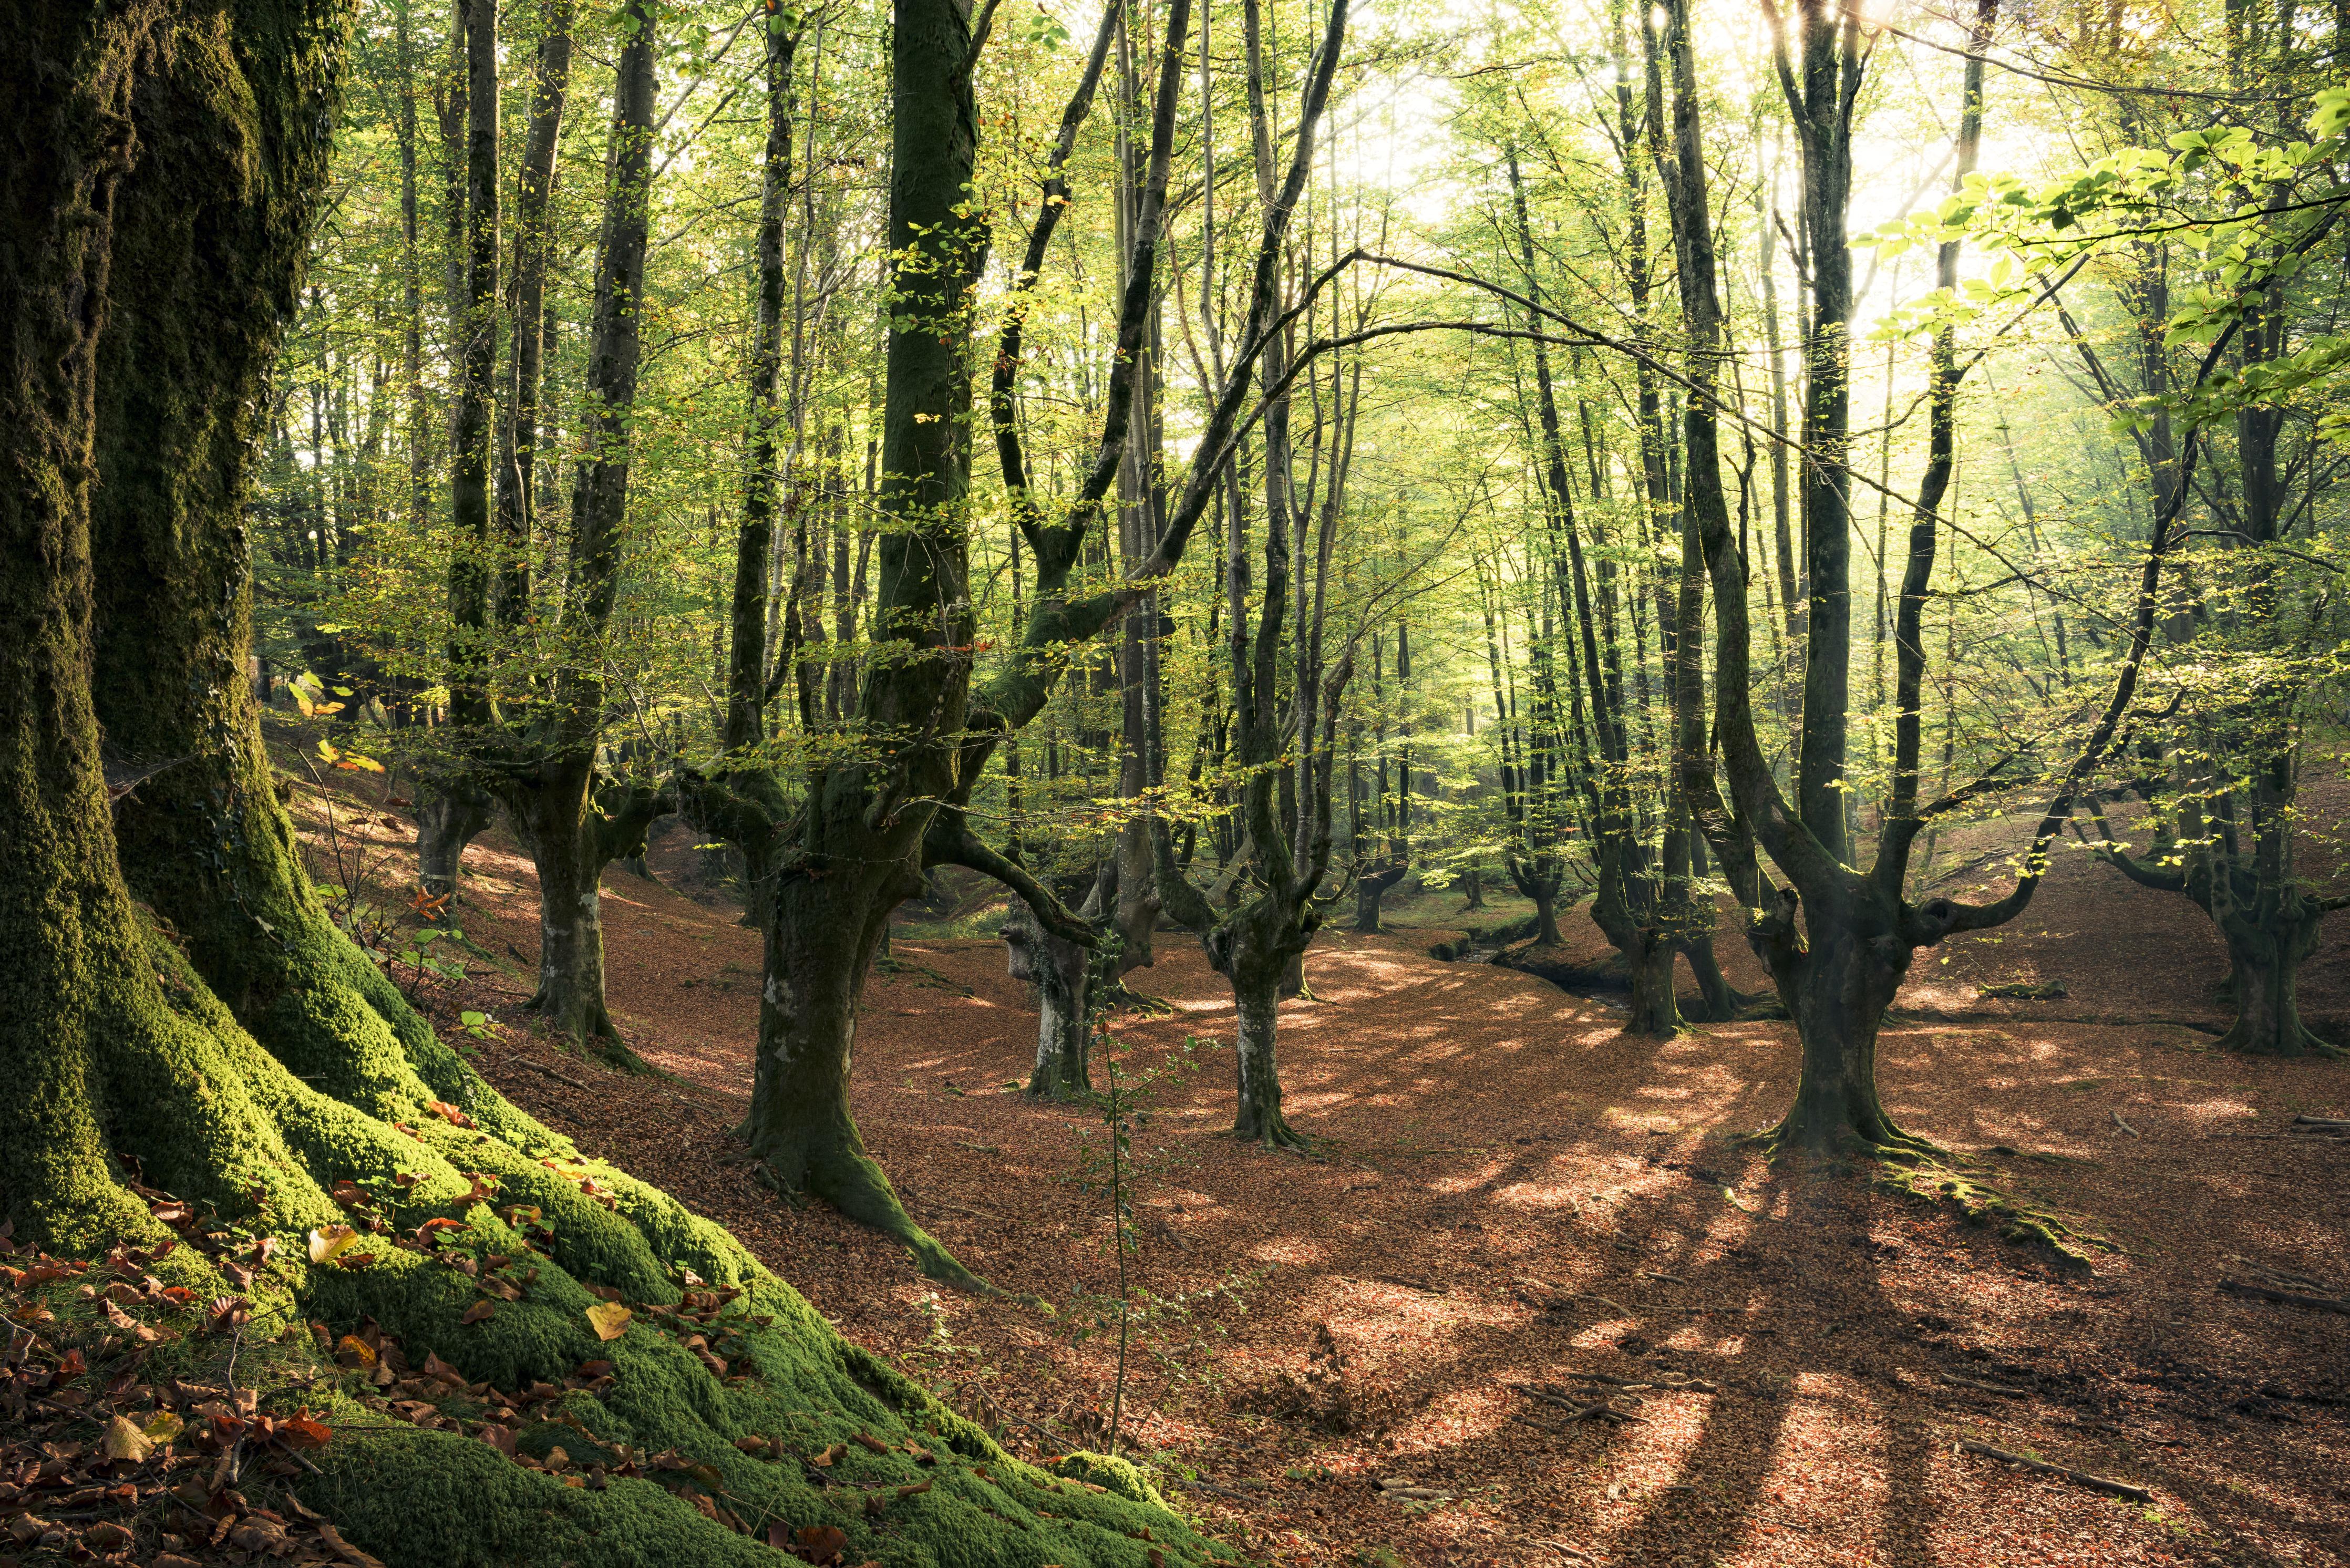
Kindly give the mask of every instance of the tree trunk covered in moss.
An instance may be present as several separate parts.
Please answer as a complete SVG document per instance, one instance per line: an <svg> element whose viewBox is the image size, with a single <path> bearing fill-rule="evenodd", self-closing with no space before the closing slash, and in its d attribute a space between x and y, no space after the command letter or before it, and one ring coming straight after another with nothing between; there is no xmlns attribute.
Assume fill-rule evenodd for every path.
<svg viewBox="0 0 2350 1568"><path fill-rule="evenodd" d="M1263 980L1252 966L1243 978L1235 976L1237 1085L1233 1137L1241 1141L1273 1147L1305 1147L1307 1141L1291 1129L1282 1111L1282 1089L1276 1059L1277 997L1274 985Z"/></svg>
<svg viewBox="0 0 2350 1568"><path fill-rule="evenodd" d="M1392 865L1383 869L1357 873L1356 889L1356 909L1352 929L1358 934L1379 934L1382 930L1382 902L1385 895L1409 874L1407 865Z"/></svg>
<svg viewBox="0 0 2350 1568"><path fill-rule="evenodd" d="M1065 1493L832 1329L723 1231L530 1120L482 1083L331 924L298 864L292 825L276 801L244 668L250 639L244 462L327 167L343 9L256 2L244 5L19 7L0 67L0 90L24 133L0 146L0 831L13 859L0 888L0 935L13 957L0 985L0 1209L22 1240L67 1256L168 1237L119 1173L135 1158L146 1180L276 1241L272 1264L236 1287L192 1246L157 1260L157 1273L205 1297L241 1289L262 1319L320 1320L338 1333L374 1318L420 1363L428 1352L505 1389L563 1379L590 1357L613 1362L614 1378L563 1435L576 1455L613 1459L618 1444L677 1450L750 1517L842 1530L852 1559L919 1552L940 1560L1137 1568L1144 1538L1191 1562L1217 1554L1124 1469L1089 1471L1110 1491ZM652 1562L757 1568L775 1554L646 1480L577 1491L462 1434L352 1423L317 1453L301 1495L392 1568L637 1568ZM528 1242L473 1198L476 1172L545 1216L556 1239L524 1295L469 1325L472 1282L417 1252L390 1248L367 1272L308 1264L303 1232L344 1219L332 1183L403 1184L401 1219L454 1218L468 1246L525 1256ZM677 1303L682 1270L745 1293L747 1353L725 1386L670 1337L639 1326L603 1343L586 1320L589 1281L637 1303ZM874 1518L737 1442L790 1429L820 1445L880 1432L895 1444L919 1425L994 1479L874 1457L868 1478L908 1495ZM172 761L109 815L99 735L112 750ZM581 1191L592 1176L613 1207Z"/></svg>

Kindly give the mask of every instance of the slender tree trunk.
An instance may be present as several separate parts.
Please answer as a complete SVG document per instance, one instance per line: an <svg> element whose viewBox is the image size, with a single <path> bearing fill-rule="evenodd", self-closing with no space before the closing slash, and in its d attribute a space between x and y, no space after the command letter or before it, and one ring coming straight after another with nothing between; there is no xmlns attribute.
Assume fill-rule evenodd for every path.
<svg viewBox="0 0 2350 1568"><path fill-rule="evenodd" d="M537 715L521 741L526 759L504 759L491 775L531 847L542 893L541 985L533 1003L556 1033L597 1050L614 1065L641 1071L644 1064L617 1038L606 1005L598 880L604 866L639 848L644 828L666 804L650 785L605 781L596 766L605 700L599 653L619 589L621 535L628 509L632 425L641 352L641 307L649 230L657 45L654 0L629 0L613 95L612 157L598 254L588 381L594 443L579 465L572 500L572 582L559 630L584 649L557 675L549 711Z"/></svg>
<svg viewBox="0 0 2350 1568"><path fill-rule="evenodd" d="M509 364L505 400L500 410L495 482L498 566L494 617L501 629L517 627L526 616L531 596L531 566L536 509L536 483L546 317L546 281L553 246L547 209L555 189L556 155L566 108L572 53L573 0L548 0L534 81L531 115L517 183L513 248Z"/></svg>

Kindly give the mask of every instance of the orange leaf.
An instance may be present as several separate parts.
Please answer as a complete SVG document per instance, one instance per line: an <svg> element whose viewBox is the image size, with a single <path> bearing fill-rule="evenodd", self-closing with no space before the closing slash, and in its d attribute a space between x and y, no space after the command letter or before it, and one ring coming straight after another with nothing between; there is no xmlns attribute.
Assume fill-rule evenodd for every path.
<svg viewBox="0 0 2350 1568"><path fill-rule="evenodd" d="M331 1429L315 1417L304 1407L293 1417L282 1422L278 1428L278 1439L283 1446L291 1449L312 1449L325 1446L331 1438Z"/></svg>

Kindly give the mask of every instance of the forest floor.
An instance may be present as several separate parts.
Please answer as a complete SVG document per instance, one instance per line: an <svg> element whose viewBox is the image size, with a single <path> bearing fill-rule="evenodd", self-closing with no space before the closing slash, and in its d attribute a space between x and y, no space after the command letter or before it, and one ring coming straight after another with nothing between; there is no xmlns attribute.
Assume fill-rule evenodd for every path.
<svg viewBox="0 0 2350 1568"><path fill-rule="evenodd" d="M1283 1005L1280 1039L1288 1116L1317 1142L1312 1158L1271 1154L1231 1140L1231 995L1183 932L1160 933L1156 965L1129 978L1170 1009L1114 1021L1117 1071L1150 1102L1129 1175L1139 1234L1119 1437L1183 1505L1262 1563L1431 1564L2350 1563L2350 1316L2222 1291L2228 1280L2340 1298L2350 1282L2350 1142L2293 1131L2295 1114L2350 1115L2350 1065L2216 1055L2218 945L2185 899L2134 888L2082 856L2064 858L2025 923L1924 954L1881 1044L1882 1092L1900 1122L1988 1168L1978 1175L2099 1241L2087 1277L1938 1206L1844 1175L1773 1169L1732 1139L1772 1120L1794 1087L1793 1033L1779 1022L1702 1025L1665 1043L1625 1038L1609 993L1571 994L1522 972L1426 956L1462 919L1451 894L1392 899L1388 935L1325 934L1305 959L1312 998ZM518 1026L536 956L536 900L527 859L496 836L472 848L459 915L484 963L435 1008L487 1007L500 1025L477 1059L504 1094L730 1228L857 1341L889 1355L1029 1454L1101 1444L1118 1378L1117 1264L1094 1114L1025 1097L1035 1014L994 940L899 938L867 992L852 1085L860 1127L919 1220L1007 1295L980 1300L932 1287L882 1238L754 1184L728 1130L747 1105L761 951L731 909L615 869L605 894L611 1005L627 1039L670 1078L619 1076ZM2331 928L2303 989L2314 1019L2350 1014L2350 922ZM2147 1490L2138 1502L1963 1449L1971 1442ZM670 881L693 880L690 836L671 835L651 858ZM1562 917L1574 954L1595 962L1606 950L1580 909ZM1984 984L2054 981L2063 999L1985 1000ZM1742 990L1763 989L1743 945L1725 935L1721 956ZM1612 1391L1615 1414L1570 1418ZM358 827L391 851L400 830Z"/></svg>

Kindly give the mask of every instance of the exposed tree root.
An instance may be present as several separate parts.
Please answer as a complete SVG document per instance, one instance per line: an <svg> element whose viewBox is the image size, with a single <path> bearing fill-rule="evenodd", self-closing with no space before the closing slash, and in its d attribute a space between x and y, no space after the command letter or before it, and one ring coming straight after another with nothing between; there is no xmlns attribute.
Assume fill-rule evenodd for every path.
<svg viewBox="0 0 2350 1568"><path fill-rule="evenodd" d="M1150 1017L1172 1016L1176 1011L1174 1003L1168 999L1134 990L1122 981L1112 981L1104 993L1103 1007L1106 1012L1129 1012Z"/></svg>
<svg viewBox="0 0 2350 1568"><path fill-rule="evenodd" d="M1996 1225L2002 1239L2036 1251L2062 1271L2081 1275L2095 1272L2087 1249L2116 1254L2123 1250L2105 1238L2077 1230L2052 1213L2021 1204L2002 1189L1938 1161L1902 1161L1904 1168L1884 1171L1874 1180L1877 1189L1954 1210L1966 1223L1987 1228Z"/></svg>
<svg viewBox="0 0 2350 1568"><path fill-rule="evenodd" d="M921 1274L967 1293L982 1296L999 1294L994 1287L967 1269L910 1216L879 1164L859 1148L843 1146L815 1150L762 1152L763 1164L771 1180L783 1191L803 1191L829 1202L845 1217L890 1237L907 1248Z"/></svg>
<svg viewBox="0 0 2350 1568"><path fill-rule="evenodd" d="M2289 1058L2313 1056L2335 1061L2350 1058L2350 1053L2325 1041L2305 1027L2297 1028L2290 1043L2273 1045L2255 1042L2251 1030L2241 1020L2215 1043L2218 1050L2251 1055Z"/></svg>
<svg viewBox="0 0 2350 1568"><path fill-rule="evenodd" d="M1238 1141L1278 1152L1310 1154L1315 1150L1317 1141L1294 1129L1280 1112L1273 1111L1263 1116L1260 1125L1253 1128L1236 1127L1233 1135Z"/></svg>
<svg viewBox="0 0 2350 1568"><path fill-rule="evenodd" d="M1132 1567L1142 1530L1189 1562L1226 1555L1162 1511L1138 1476L1124 1489L1089 1469L1097 1491L1022 1464L885 1365L846 1342L723 1231L514 1109L407 1013L362 967L313 970L307 1012L345 1026L346 1073L370 1108L319 1093L260 1048L168 940L155 936L112 990L117 1010L96 1051L112 1097L103 1139L193 1210L179 1247L152 1266L203 1300L243 1293L256 1321L324 1322L336 1336L376 1321L420 1365L434 1354L474 1384L565 1390L515 1428L523 1453L537 1463L563 1446L575 1477L592 1465L610 1469L609 1485L584 1490L452 1427L392 1426L344 1394L303 1394L336 1430L299 1491L357 1545L399 1568L454 1564L631 1568L652 1562L754 1565L776 1559L754 1533L770 1521L845 1534L851 1561L917 1552L926 1561ZM170 1239L158 1213L99 1166L50 1167L23 1211L48 1244L83 1251ZM966 1289L986 1289L908 1219L872 1162L843 1152L819 1166L821 1195L908 1245L931 1276ZM669 1318L705 1280L740 1303L703 1333L725 1365L715 1368ZM276 1250L241 1282L190 1239L222 1235L255 1264L251 1237L274 1237ZM858 1440L856 1476L813 1479L793 1458ZM387 1226L320 1260L309 1237L373 1215ZM616 1296L636 1314L607 1343L588 1314ZM452 1261L516 1259L493 1285ZM609 1364L603 1386L582 1386L582 1366ZM904 1446L917 1437L937 1462L924 1466Z"/></svg>

